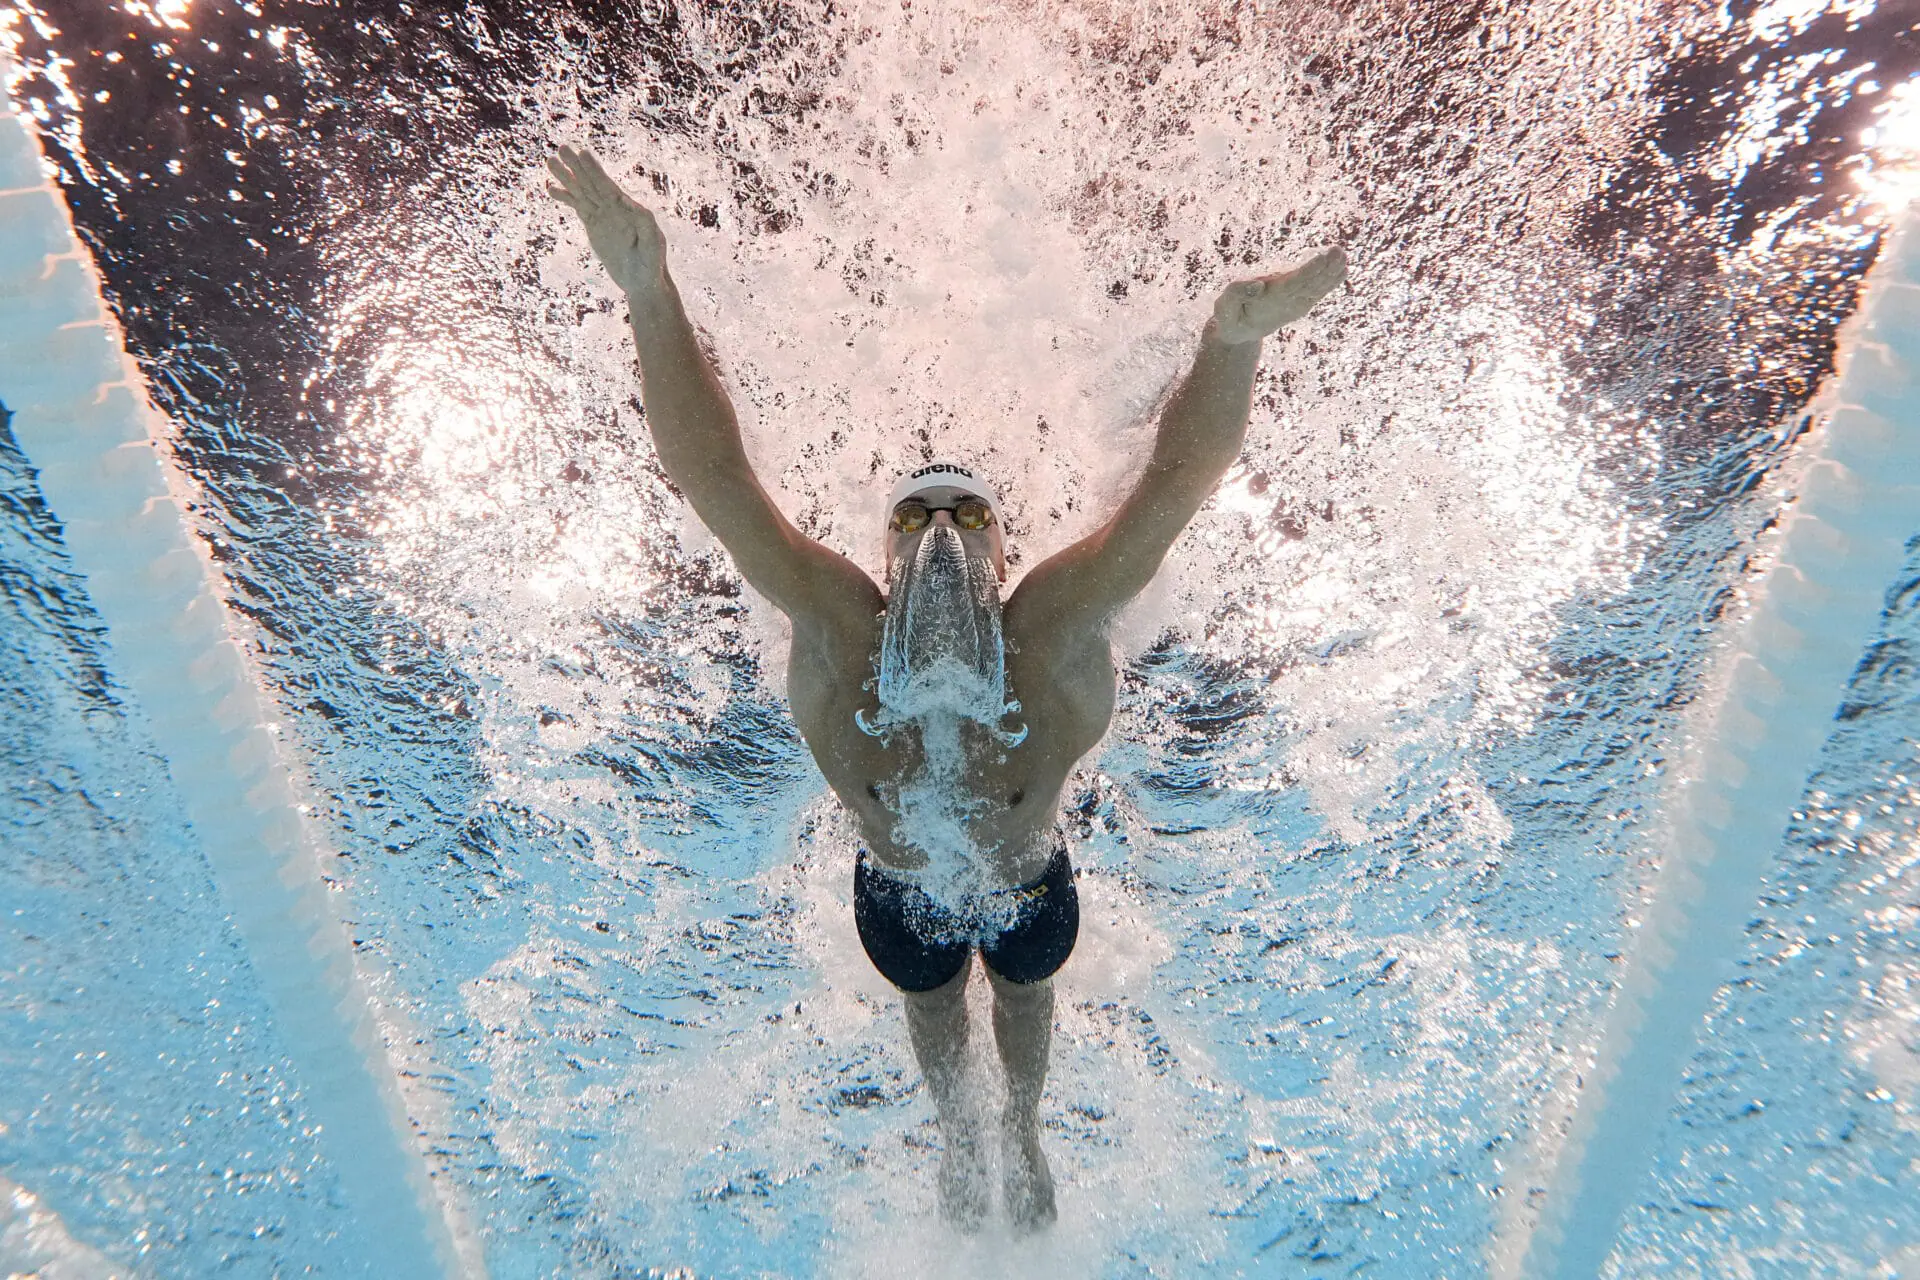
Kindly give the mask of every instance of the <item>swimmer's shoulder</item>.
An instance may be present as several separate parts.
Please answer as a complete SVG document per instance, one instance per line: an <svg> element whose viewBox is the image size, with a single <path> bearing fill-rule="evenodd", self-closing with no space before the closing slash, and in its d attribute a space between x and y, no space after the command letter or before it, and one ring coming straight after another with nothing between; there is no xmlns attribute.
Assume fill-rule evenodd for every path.
<svg viewBox="0 0 1920 1280"><path fill-rule="evenodd" d="M879 617L885 610L885 596L871 577L849 559L817 543L811 543L810 570L801 580L800 585L785 599L777 603L795 627L797 637L804 632L810 642L837 648L861 645L877 635Z"/></svg>

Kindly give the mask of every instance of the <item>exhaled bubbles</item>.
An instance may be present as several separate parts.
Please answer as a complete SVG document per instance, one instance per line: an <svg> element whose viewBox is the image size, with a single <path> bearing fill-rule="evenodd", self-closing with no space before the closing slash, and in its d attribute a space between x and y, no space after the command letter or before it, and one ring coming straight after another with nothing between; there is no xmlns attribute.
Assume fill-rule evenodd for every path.
<svg viewBox="0 0 1920 1280"><path fill-rule="evenodd" d="M872 734L884 733L889 725L936 715L962 717L995 728L1018 707L1007 700L1002 609L996 571L990 559L969 554L955 528L934 524L922 537L912 557L900 563L889 599L879 658L878 687L880 714L871 722L862 716L861 727ZM1026 735L1024 727L1010 736L1010 745Z"/></svg>

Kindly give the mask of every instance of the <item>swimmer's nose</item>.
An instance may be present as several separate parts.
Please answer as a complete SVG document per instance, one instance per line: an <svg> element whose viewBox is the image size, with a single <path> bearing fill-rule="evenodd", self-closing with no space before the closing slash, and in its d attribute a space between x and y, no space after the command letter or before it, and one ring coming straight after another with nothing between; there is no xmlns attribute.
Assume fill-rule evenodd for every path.
<svg viewBox="0 0 1920 1280"><path fill-rule="evenodd" d="M950 527L956 527L952 519L952 513L945 510L939 510L932 513L932 523L937 525L943 523Z"/></svg>

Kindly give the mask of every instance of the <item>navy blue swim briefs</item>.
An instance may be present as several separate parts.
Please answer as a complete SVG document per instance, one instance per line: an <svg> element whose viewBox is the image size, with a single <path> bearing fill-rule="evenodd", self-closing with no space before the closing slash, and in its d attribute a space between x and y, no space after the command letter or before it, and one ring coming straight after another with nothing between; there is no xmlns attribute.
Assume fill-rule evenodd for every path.
<svg viewBox="0 0 1920 1280"><path fill-rule="evenodd" d="M976 944L984 961L1000 978L1017 983L1035 983L1054 975L1070 955L1077 939L1080 909L1064 838L1041 876L1030 883L985 894L976 910L959 910L939 904L917 884L871 865L864 848L855 862L854 919L865 950L881 974L904 992L925 992L943 986L961 972ZM996 922L983 929L982 919Z"/></svg>

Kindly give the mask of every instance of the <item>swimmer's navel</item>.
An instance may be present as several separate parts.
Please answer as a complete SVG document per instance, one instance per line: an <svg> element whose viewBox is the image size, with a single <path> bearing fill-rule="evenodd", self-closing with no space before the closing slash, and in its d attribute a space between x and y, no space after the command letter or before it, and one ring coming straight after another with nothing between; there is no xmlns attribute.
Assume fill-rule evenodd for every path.
<svg viewBox="0 0 1920 1280"><path fill-rule="evenodd" d="M1017 790L1008 797L1008 808L1017 807L1024 799L1024 790Z"/></svg>

